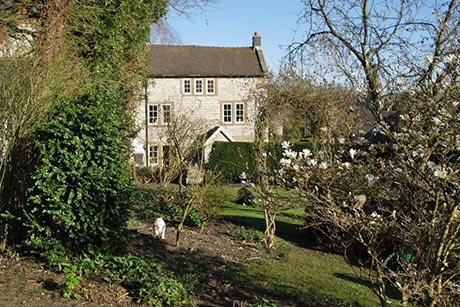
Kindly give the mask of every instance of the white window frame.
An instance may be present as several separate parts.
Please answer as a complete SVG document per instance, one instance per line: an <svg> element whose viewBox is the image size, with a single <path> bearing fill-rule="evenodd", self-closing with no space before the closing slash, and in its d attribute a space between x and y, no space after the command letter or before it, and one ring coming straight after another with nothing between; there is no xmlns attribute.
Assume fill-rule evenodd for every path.
<svg viewBox="0 0 460 307"><path fill-rule="evenodd" d="M172 105L170 104L161 104L161 121L162 125L166 125L170 123L172 119ZM169 108L168 113L166 113L166 108ZM168 117L167 117L164 115L168 114ZM167 118L168 120L165 119Z"/></svg>
<svg viewBox="0 0 460 307"><path fill-rule="evenodd" d="M209 95L215 95L216 93L216 80L214 79L206 79L205 86L206 90L206 94ZM209 91L210 88L209 83L210 82L212 82L212 91Z"/></svg>
<svg viewBox="0 0 460 307"><path fill-rule="evenodd" d="M202 95L204 94L204 90L205 84L204 79L194 79L193 83L194 85L194 94L197 95ZM201 84L199 87L198 83L202 83ZM199 91L197 90L202 89Z"/></svg>
<svg viewBox="0 0 460 307"><path fill-rule="evenodd" d="M149 126L150 125L157 125L159 122L159 105L157 104L148 104L148 118L147 118ZM155 114L156 112L156 116Z"/></svg>
<svg viewBox="0 0 460 307"><path fill-rule="evenodd" d="M155 165L155 166L159 165L159 148L158 144L150 144L148 147L148 157L149 165Z"/></svg>
<svg viewBox="0 0 460 307"><path fill-rule="evenodd" d="M193 91L193 84L192 79L182 79L182 93L185 95L192 95ZM188 81L188 86L186 86L186 84ZM185 90L188 89L188 91Z"/></svg>
<svg viewBox="0 0 460 307"><path fill-rule="evenodd" d="M221 120L222 124L231 125L241 125L246 123L246 104L243 102L221 102Z"/></svg>
<svg viewBox="0 0 460 307"><path fill-rule="evenodd" d="M233 103L229 102L231 103L223 103L222 106L222 122L225 124L232 124L233 122ZM228 107L230 108L229 110L226 108ZM230 114L228 114L228 110L230 112ZM228 119L229 117L229 121Z"/></svg>
<svg viewBox="0 0 460 307"><path fill-rule="evenodd" d="M245 104L241 102L236 102L238 103L234 103L234 120L235 124L244 124L245 122Z"/></svg>

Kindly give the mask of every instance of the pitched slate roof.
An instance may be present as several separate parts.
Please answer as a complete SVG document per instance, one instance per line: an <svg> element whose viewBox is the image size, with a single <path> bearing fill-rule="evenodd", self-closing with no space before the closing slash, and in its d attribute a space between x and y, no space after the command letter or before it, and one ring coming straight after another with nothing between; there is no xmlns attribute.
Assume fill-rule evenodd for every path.
<svg viewBox="0 0 460 307"><path fill-rule="evenodd" d="M267 69L262 50L260 48L244 47L218 47L196 46L156 45L151 45L149 53L149 63L147 72L149 77L165 78L170 77L262 77L267 75Z"/></svg>

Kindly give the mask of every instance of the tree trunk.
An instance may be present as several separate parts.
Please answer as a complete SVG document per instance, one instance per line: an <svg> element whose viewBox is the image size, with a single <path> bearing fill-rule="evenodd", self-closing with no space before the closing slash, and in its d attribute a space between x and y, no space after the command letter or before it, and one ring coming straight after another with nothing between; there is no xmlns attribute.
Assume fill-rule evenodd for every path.
<svg viewBox="0 0 460 307"><path fill-rule="evenodd" d="M275 238L276 224L275 222L276 212L271 211L268 207L264 208L266 226L264 234L264 244L267 249L271 250L275 248Z"/></svg>
<svg viewBox="0 0 460 307"><path fill-rule="evenodd" d="M183 226L188 215L192 208L192 203L189 203L184 210L181 220L177 228L176 237L175 247L179 247L180 241L180 235L183 229Z"/></svg>

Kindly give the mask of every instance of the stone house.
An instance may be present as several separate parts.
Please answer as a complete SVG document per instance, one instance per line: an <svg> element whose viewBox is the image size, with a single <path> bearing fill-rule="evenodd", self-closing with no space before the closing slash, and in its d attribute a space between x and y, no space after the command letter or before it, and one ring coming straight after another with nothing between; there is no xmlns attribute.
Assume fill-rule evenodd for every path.
<svg viewBox="0 0 460 307"><path fill-rule="evenodd" d="M137 165L156 167L163 165L172 144L171 127L188 127L189 132L193 131L196 135L204 137L202 145L203 154L206 160L215 141L227 141L250 142L254 141L254 129L256 106L255 102L249 98L251 91L260 83L266 81L268 72L261 46L261 38L256 32L252 39L252 46L244 47L177 46L173 45L151 45L149 53L148 81L144 88L145 92L144 98L139 104L136 111L136 121L139 131L133 143L134 153L134 160Z"/></svg>

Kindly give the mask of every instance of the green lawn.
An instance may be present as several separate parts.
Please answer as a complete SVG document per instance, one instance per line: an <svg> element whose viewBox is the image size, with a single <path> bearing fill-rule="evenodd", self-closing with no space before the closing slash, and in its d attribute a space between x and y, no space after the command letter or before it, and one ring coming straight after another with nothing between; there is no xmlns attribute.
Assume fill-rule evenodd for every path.
<svg viewBox="0 0 460 307"><path fill-rule="evenodd" d="M280 296L301 301L310 297L325 298L334 301L339 301L351 306L380 306L379 302L376 296L369 287L367 280L358 277L355 272L359 268L353 268L339 256L296 246L293 241L301 240L303 233L301 229L302 224L303 208L299 208L282 211L277 217L277 251L282 256L276 259L249 262L237 272L233 272L233 278L238 282L244 283L251 287L265 289ZM225 219L233 222L255 231L263 231L265 226L263 211L259 208L235 204L229 197L222 209L221 216ZM225 193L226 197L230 195L236 195L237 188L228 188ZM395 301L393 305L398 305Z"/></svg>

